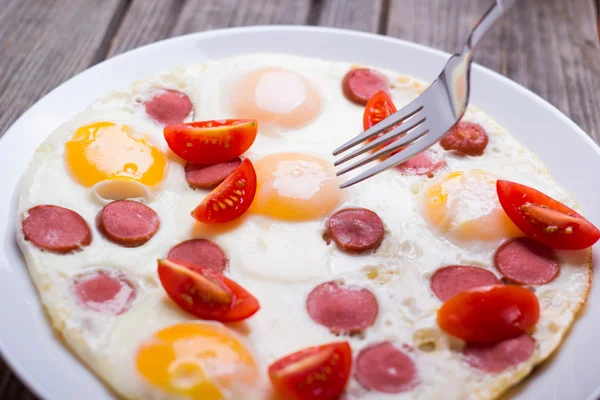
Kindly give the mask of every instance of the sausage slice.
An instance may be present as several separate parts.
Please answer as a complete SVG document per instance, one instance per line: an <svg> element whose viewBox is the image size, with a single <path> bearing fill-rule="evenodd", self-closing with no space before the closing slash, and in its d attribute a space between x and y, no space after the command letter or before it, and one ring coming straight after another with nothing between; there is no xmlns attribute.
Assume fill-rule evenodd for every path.
<svg viewBox="0 0 600 400"><path fill-rule="evenodd" d="M160 124L166 126L183 122L186 118L193 110L193 106L189 98L186 94L179 91L168 89L159 91L148 100L144 104L146 112L151 119Z"/></svg>
<svg viewBox="0 0 600 400"><path fill-rule="evenodd" d="M384 393L395 394L404 392L414 389L420 382L418 376L416 367L412 359L402 351L388 341L386 341L365 348L361 350L356 359L355 369L356 377L360 384L366 388Z"/></svg>
<svg viewBox="0 0 600 400"><path fill-rule="evenodd" d="M368 290L364 288L356 288L342 285L332 281L320 284L310 292L307 298L307 310L311 318L316 322L330 329L331 332L337 334L358 332L374 324L378 313L378 303L376 297Z"/></svg>
<svg viewBox="0 0 600 400"><path fill-rule="evenodd" d="M458 265L451 265L439 269L431 276L430 285L433 292L441 301L445 301L459 293L465 291L478 287L499 284L501 283L496 276L491 272L482 268L472 266Z"/></svg>
<svg viewBox="0 0 600 400"><path fill-rule="evenodd" d="M554 280L558 275L560 271L560 265L554 254L552 249L536 242L532 239L525 237L521 237L507 242L500 246L495 254L494 261L495 266L502 275L511 282L524 285L540 285L548 283Z"/></svg>
<svg viewBox="0 0 600 400"><path fill-rule="evenodd" d="M426 151L419 153L410 159L401 164L396 167L403 175L427 175L432 176L435 171L445 166L446 162L442 160L435 160L431 152Z"/></svg>
<svg viewBox="0 0 600 400"><path fill-rule="evenodd" d="M159 218L155 211L149 207L137 201L127 200L117 200L106 205L99 214L99 228L106 238L115 243L127 247L134 247L141 246L153 237L158 230L160 223Z"/></svg>
<svg viewBox="0 0 600 400"><path fill-rule="evenodd" d="M39 205L28 210L26 218L22 221L22 227L25 239L30 241L36 246L41 249L48 250L60 253L66 253L90 244L92 239L90 228L84 219L76 212L66 208L52 205Z"/></svg>
<svg viewBox="0 0 600 400"><path fill-rule="evenodd" d="M339 248L345 251L358 253L377 249L382 242L385 232L383 223L379 216L373 211L363 208L347 208L339 211L333 214L329 219L327 223L327 228L324 237L326 241L333 240Z"/></svg>
<svg viewBox="0 0 600 400"><path fill-rule="evenodd" d="M130 308L136 296L136 292L134 288L126 279L123 274L107 270L100 270L84 274L75 278L72 284L72 289L76 297L82 306L89 310L110 315L120 315Z"/></svg>
<svg viewBox="0 0 600 400"><path fill-rule="evenodd" d="M466 362L473 367L489 373L496 373L501 372L517 365L527 360L533 355L535 348L535 340L528 335L524 334L514 338L490 345L485 346L469 344L463 349L463 355Z"/></svg>
<svg viewBox="0 0 600 400"><path fill-rule="evenodd" d="M361 68L359 69L352 69L346 74L342 82L342 89L345 96L348 100L360 105L366 105L369 99L377 92L381 90L389 94L388 84L387 80L382 74L370 69Z"/></svg>
<svg viewBox="0 0 600 400"><path fill-rule="evenodd" d="M215 243L206 239L192 239L183 242L173 247L168 254L168 259L174 261L180 261L203 267L209 268L218 273L223 273L227 265L227 259L221 248Z"/></svg>
<svg viewBox="0 0 600 400"><path fill-rule="evenodd" d="M225 180L242 162L241 158L236 158L227 162L211 165L205 165L190 163L187 164L185 168L185 178L189 185L195 188L206 189L210 189L215 187Z"/></svg>
<svg viewBox="0 0 600 400"><path fill-rule="evenodd" d="M441 139L440 144L445 150L454 151L459 154L473 156L479 156L483 154L485 149L487 146L489 139L487 134L481 125L474 123L465 121L461 121L445 136Z"/></svg>

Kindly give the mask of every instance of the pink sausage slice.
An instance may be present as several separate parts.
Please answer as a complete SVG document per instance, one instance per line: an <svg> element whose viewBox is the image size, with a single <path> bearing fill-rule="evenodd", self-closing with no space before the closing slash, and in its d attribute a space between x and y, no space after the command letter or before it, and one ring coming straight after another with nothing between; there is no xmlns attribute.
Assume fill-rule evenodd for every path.
<svg viewBox="0 0 600 400"><path fill-rule="evenodd" d="M540 244L529 238L521 237L504 243L495 253L494 262L495 266L502 275L510 281L514 283L526 285L540 285L548 283L555 279L558 275L560 271L560 267L552 249Z"/></svg>
<svg viewBox="0 0 600 400"><path fill-rule="evenodd" d="M435 171L445 166L446 162L442 160L436 161L434 159L431 152L426 151L420 153L416 155L412 158L396 167L399 171L405 175L427 175L432 176Z"/></svg>
<svg viewBox="0 0 600 400"><path fill-rule="evenodd" d="M227 259L221 248L215 243L206 239L191 239L181 243L172 248L168 254L168 259L175 261L181 261L211 269L218 273L223 273L227 265Z"/></svg>
<svg viewBox="0 0 600 400"><path fill-rule="evenodd" d="M358 332L374 324L378 313L378 303L376 297L368 290L364 288L356 288L344 286L335 282L327 282L319 285L308 295L306 304L309 315L315 322L329 328L332 333L338 334Z"/></svg>
<svg viewBox="0 0 600 400"><path fill-rule="evenodd" d="M117 272L105 270L101 270L85 274L75 278L72 284L72 288L77 298L83 307L89 310L110 315L120 315L129 309L136 296L136 292L132 285L127 281L123 275Z"/></svg>
<svg viewBox="0 0 600 400"><path fill-rule="evenodd" d="M174 90L168 89L159 91L151 98L144 103L147 114L156 122L162 125L168 125L177 124L183 122L188 115L192 112L193 106L188 96L184 93Z"/></svg>
<svg viewBox="0 0 600 400"><path fill-rule="evenodd" d="M158 230L160 223L159 218L155 211L149 207L137 201L127 200L117 200L105 206L99 215L99 229L109 240L117 244L127 247L134 247L141 246L153 237Z"/></svg>
<svg viewBox="0 0 600 400"><path fill-rule="evenodd" d="M370 69L361 68L359 69L352 69L346 74L342 82L342 89L345 96L348 100L360 105L366 105L368 101L377 91L381 90L389 94L389 92L387 79L379 73Z"/></svg>
<svg viewBox="0 0 600 400"><path fill-rule="evenodd" d="M196 188L205 189L210 189L215 187L225 180L243 161L239 158L235 158L235 159L227 162L211 165L204 165L188 163L185 168L185 178L189 185Z"/></svg>
<svg viewBox="0 0 600 400"><path fill-rule="evenodd" d="M473 367L489 373L496 373L501 372L517 365L527 360L533 355L535 348L535 340L528 335L524 334L515 338L486 346L478 346L470 344L463 349L463 355L466 362Z"/></svg>
<svg viewBox="0 0 600 400"><path fill-rule="evenodd" d="M364 348L361 350L356 359L355 370L356 378L361 385L368 389L384 393L394 394L409 391L416 387L420 382L414 362L410 357L387 341Z"/></svg>
<svg viewBox="0 0 600 400"><path fill-rule="evenodd" d="M445 301L459 293L477 287L500 284L498 278L491 272L482 268L471 266L453 265L438 269L432 276L430 281L430 285L433 292L441 301Z"/></svg>
<svg viewBox="0 0 600 400"><path fill-rule="evenodd" d="M383 223L379 216L374 212L370 210L362 208L349 208L338 211L328 219L326 232L324 237L327 242L332 239L340 249L350 252L355 252L359 253L377 249L381 244L383 240L385 231Z"/></svg>
<svg viewBox="0 0 600 400"><path fill-rule="evenodd" d="M60 253L67 253L71 251L79 249L90 244L92 239L90 228L84 219L77 213L69 209L52 205L39 205L28 210L26 218L22 221L22 227L25 239L30 241L39 248Z"/></svg>

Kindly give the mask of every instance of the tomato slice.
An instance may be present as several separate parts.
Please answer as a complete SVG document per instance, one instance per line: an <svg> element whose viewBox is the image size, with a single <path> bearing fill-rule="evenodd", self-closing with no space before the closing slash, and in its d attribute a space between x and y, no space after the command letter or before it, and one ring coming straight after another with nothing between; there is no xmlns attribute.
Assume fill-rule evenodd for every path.
<svg viewBox="0 0 600 400"><path fill-rule="evenodd" d="M232 160L247 151L253 143L257 135L258 129L258 124L256 120L246 119L228 119L226 120L216 120L193 122L192 123L171 125L164 128L164 135L170 149L176 154L188 162L211 165Z"/></svg>
<svg viewBox="0 0 600 400"><path fill-rule="evenodd" d="M171 299L184 310L202 319L224 322L233 322L245 319L256 313L260 307L257 299L242 287L228 278L209 269L182 262L176 262L166 259L159 259L158 264L158 275L165 290Z"/></svg>
<svg viewBox="0 0 600 400"><path fill-rule="evenodd" d="M528 186L505 180L498 180L496 185L499 201L506 213L513 222L525 235L542 244L555 249L565 249L574 250L586 248L594 244L600 237L600 230L582 216L570 208L556 200Z"/></svg>
<svg viewBox="0 0 600 400"><path fill-rule="evenodd" d="M250 159L245 159L239 166L196 207L192 212L192 216L198 221L209 224L229 222L239 217L247 211L251 204L255 196L257 183L256 173Z"/></svg>
<svg viewBox="0 0 600 400"><path fill-rule="evenodd" d="M287 400L335 400L341 395L349 378L352 364L352 351L348 342L336 342L307 348L286 356L271 364L268 371L271 381L277 392Z"/></svg>
<svg viewBox="0 0 600 400"><path fill-rule="evenodd" d="M495 343L516 337L532 329L540 318L540 307L536 295L530 290L524 287L509 285L494 285L476 288L462 292L448 299L437 312L437 322L440 328L450 334L471 343Z"/></svg>
<svg viewBox="0 0 600 400"><path fill-rule="evenodd" d="M389 95L384 91L380 90L375 93L368 101L365 107L363 118L363 128L366 130L382 121L397 111L397 109Z"/></svg>
<svg viewBox="0 0 600 400"><path fill-rule="evenodd" d="M363 116L363 128L366 130L382 121L397 111L397 109L389 95L385 92L380 90L373 95L369 100L366 105ZM397 139L396 138L371 150L371 152L375 152L385 147ZM370 142L376 139L380 136L388 132L392 129L400 124L388 129L382 133L368 140ZM396 151L382 159L388 158L400 151L399 149Z"/></svg>

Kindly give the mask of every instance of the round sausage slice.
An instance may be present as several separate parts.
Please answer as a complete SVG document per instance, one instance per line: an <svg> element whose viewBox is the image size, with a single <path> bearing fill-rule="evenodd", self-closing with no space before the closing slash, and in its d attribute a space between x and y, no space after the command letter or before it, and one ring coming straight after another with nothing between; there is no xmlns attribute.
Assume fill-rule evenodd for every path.
<svg viewBox="0 0 600 400"><path fill-rule="evenodd" d="M77 213L69 209L52 205L39 205L28 210L27 215L22 223L22 227L25 239L30 241L39 248L61 253L66 253L90 244L92 238L90 228L84 219Z"/></svg>
<svg viewBox="0 0 600 400"><path fill-rule="evenodd" d="M528 335L524 334L514 338L490 345L484 346L469 344L463 349L463 355L466 362L473 367L489 373L496 373L501 372L517 365L527 360L533 355L535 348L535 340Z"/></svg>
<svg viewBox="0 0 600 400"><path fill-rule="evenodd" d="M126 247L134 247L141 246L153 237L157 231L160 225L159 218L155 211L149 207L137 201L127 200L117 200L105 206L98 216L99 228L106 238L113 242Z"/></svg>
<svg viewBox="0 0 600 400"><path fill-rule="evenodd" d="M434 160L434 157L431 152L427 151L419 153L404 163L398 165L396 168L401 171L405 175L426 175L433 176L433 174L436 170L445 166L446 162L442 160Z"/></svg>
<svg viewBox="0 0 600 400"><path fill-rule="evenodd" d="M552 249L536 242L532 239L525 237L521 237L504 243L495 253L494 262L495 266L502 275L511 282L524 285L540 285L548 283L555 279L558 275L560 271L560 267Z"/></svg>
<svg viewBox="0 0 600 400"><path fill-rule="evenodd" d="M361 385L368 389L384 393L395 394L408 391L416 387L420 382L417 373L416 367L413 361L410 357L387 341L364 348L360 351L356 359L355 370L356 378Z"/></svg>
<svg viewBox="0 0 600 400"><path fill-rule="evenodd" d="M343 250L350 252L363 252L377 249L380 245L384 236L384 226L382 221L378 215L370 210L362 208L347 208L339 211L333 214L329 219L327 223L327 229L324 237L327 242L331 239Z"/></svg>
<svg viewBox="0 0 600 400"><path fill-rule="evenodd" d="M84 274L75 278L72 284L72 290L82 306L89 310L110 315L120 315L130 308L136 296L136 292L134 288L125 278L122 274L114 271L106 270L100 270Z"/></svg>
<svg viewBox="0 0 600 400"><path fill-rule="evenodd" d="M146 112L154 121L162 125L168 125L177 124L183 122L190 113L192 112L193 106L188 96L184 93L174 90L168 89L159 91L148 100L144 104Z"/></svg>
<svg viewBox="0 0 600 400"><path fill-rule="evenodd" d="M348 100L361 105L366 105L369 99L377 92L381 90L389 94L388 83L386 78L376 71L369 69L362 68L358 69L353 69L348 72L343 79L342 84L342 89L345 96Z"/></svg>
<svg viewBox="0 0 600 400"><path fill-rule="evenodd" d="M319 285L308 295L306 304L309 315L315 322L325 326L333 333L338 334L358 332L374 324L378 313L378 303L376 297L368 290L364 288L356 288L349 286L343 286L335 282L327 282Z"/></svg>
<svg viewBox="0 0 600 400"><path fill-rule="evenodd" d="M188 163L185 168L185 178L189 185L195 188L206 189L210 189L215 187L225 180L242 162L241 158L236 158L227 162L211 165L205 165Z"/></svg>
<svg viewBox="0 0 600 400"><path fill-rule="evenodd" d="M474 156L479 156L483 154L489 140L487 134L483 128L479 124L463 121L457 124L450 132L441 139L440 144L445 150L454 151L459 154Z"/></svg>
<svg viewBox="0 0 600 400"><path fill-rule="evenodd" d="M499 279L491 272L482 268L472 266L456 265L439 268L432 276L430 282L431 289L434 293L441 301L445 301L459 293L473 288L491 285L500 284Z"/></svg>
<svg viewBox="0 0 600 400"><path fill-rule="evenodd" d="M167 258L173 261L180 261L212 269L213 270L218 273L223 273L227 265L227 259L221 248L215 243L206 239L191 239L181 243L172 248L168 254Z"/></svg>

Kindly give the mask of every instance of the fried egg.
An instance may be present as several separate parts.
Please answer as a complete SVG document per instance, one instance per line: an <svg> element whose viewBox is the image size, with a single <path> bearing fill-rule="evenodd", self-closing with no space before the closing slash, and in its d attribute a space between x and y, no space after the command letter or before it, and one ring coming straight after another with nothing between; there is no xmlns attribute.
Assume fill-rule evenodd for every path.
<svg viewBox="0 0 600 400"><path fill-rule="evenodd" d="M52 132L36 151L22 180L18 206L17 239L50 321L72 351L120 398L152 400L275 400L267 375L267 367L277 359L306 347L341 340L350 342L354 356L368 346L385 341L409 350L420 382L403 393L388 394L366 389L352 377L345 390L348 400L423 399L493 399L520 381L557 348L586 299L591 277L590 251L556 252L562 272L552 282L535 288L543 313L533 334L536 349L529 359L500 373L487 373L467 364L459 352L465 343L442 332L436 324L436 311L442 304L430 289L429 278L441 267L458 264L478 266L500 276L493 265L494 251L505 241L522 235L499 206L494 186L497 179L515 180L538 189L577 210L573 197L554 181L541 161L480 109L470 106L463 119L480 124L489 135L489 146L481 157L463 157L434 146L447 165L430 176L406 175L392 168L358 185L341 191L330 151L361 132L363 108L346 100L339 85L348 70L358 65L279 54L252 54L183 67L144 79L107 94ZM252 147L243 156L253 161L259 183L251 209L239 219L223 225L198 224L189 214L210 191L191 189L185 180L185 162L170 151L163 138L162 125L145 105L156 93L184 93L194 107L175 116L185 121L248 117L259 121L259 133ZM262 308L245 322L230 324L199 320L181 309L166 294L157 275L157 259L165 257L173 246L192 238L212 239L228 258L225 274L256 296ZM306 297L317 285L334 280L367 289L376 297L380 310L374 324L358 335L338 337L311 319L306 308ZM75 210L88 223L93 237L90 245L66 255L40 250L24 238L20 222L30 208L44 203ZM116 199L138 199L153 209L161 219L157 234L139 248L122 247L105 239L95 223L102 206ZM347 254L323 238L328 217L340 209L360 206L376 212L384 223L385 235L378 249L361 254ZM378 69L391 82L390 94L398 109L417 97L427 84L393 71Z"/></svg>

